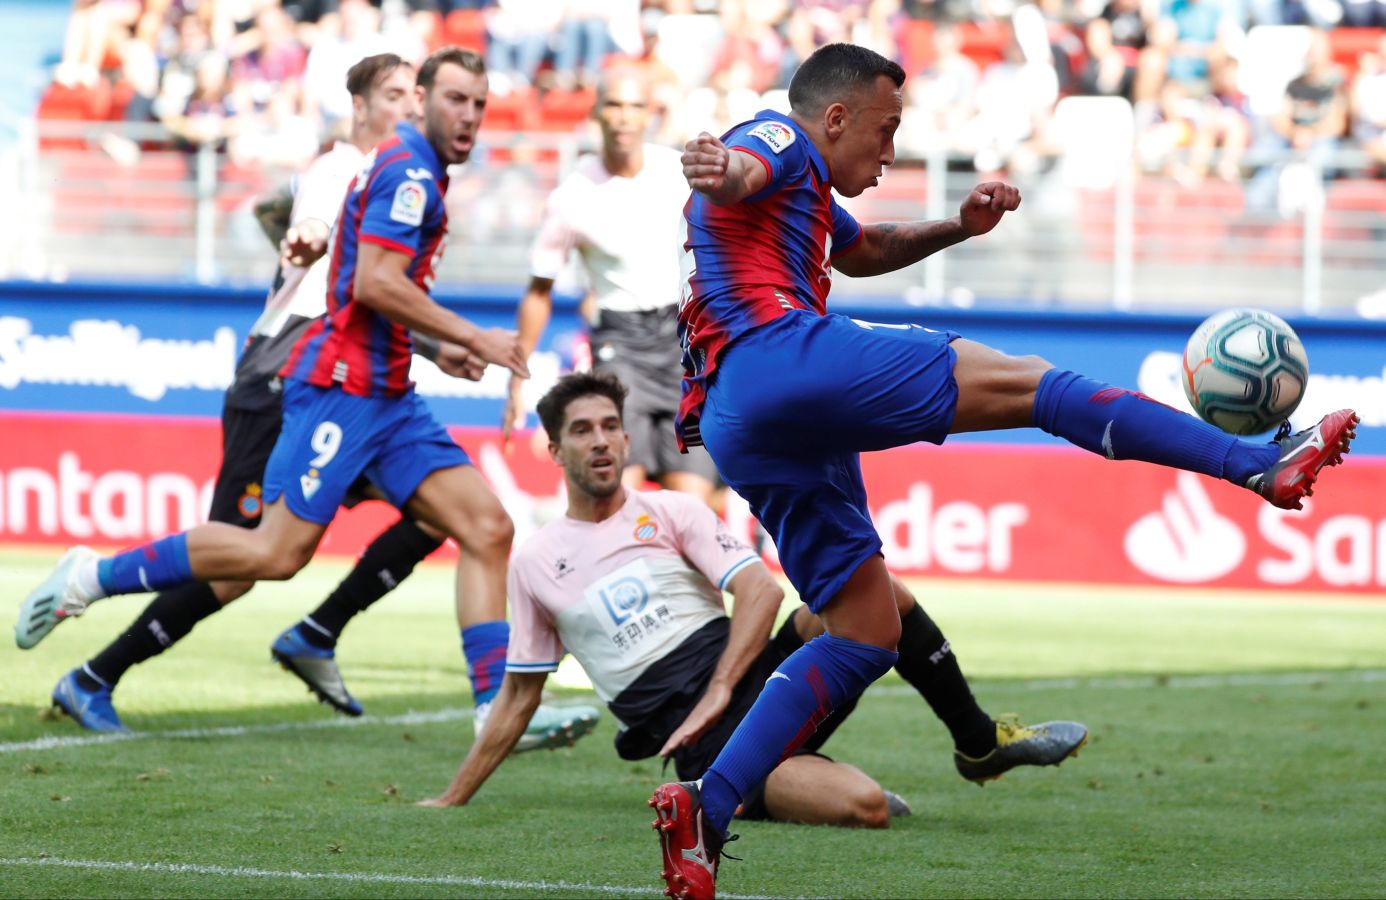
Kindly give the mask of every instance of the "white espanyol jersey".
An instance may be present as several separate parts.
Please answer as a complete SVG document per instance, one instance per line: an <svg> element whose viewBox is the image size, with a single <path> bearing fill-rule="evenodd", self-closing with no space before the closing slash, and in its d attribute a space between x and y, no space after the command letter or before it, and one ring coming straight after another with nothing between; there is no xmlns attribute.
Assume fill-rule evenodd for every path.
<svg viewBox="0 0 1386 900"><path fill-rule="evenodd" d="M598 309L625 312L657 309L679 302L682 211L690 193L677 151L662 146L645 144L642 170L632 178L614 176L607 171L599 156L586 156L550 195L530 257L530 276L554 280L562 271L572 250L580 252Z"/></svg>
<svg viewBox="0 0 1386 900"><path fill-rule="evenodd" d="M318 156L301 175L295 175L291 182L294 199L289 221L291 225L310 218L319 220L334 228L350 184L362 168L366 154L349 142L337 142L330 150ZM277 335L291 315L312 320L326 311L327 280L331 254L329 236L329 251L308 267L281 264L277 287L270 294L264 311L251 330L251 335Z"/></svg>
<svg viewBox="0 0 1386 900"><path fill-rule="evenodd" d="M586 671L600 697L608 704L645 672L706 624L726 616L722 592L736 573L759 560L753 551L734 537L712 511L691 495L668 491L630 492L621 511L601 522L585 522L565 516L548 523L515 553L508 573L512 623L506 670L517 672L550 672L556 670L565 650L574 654Z"/></svg>

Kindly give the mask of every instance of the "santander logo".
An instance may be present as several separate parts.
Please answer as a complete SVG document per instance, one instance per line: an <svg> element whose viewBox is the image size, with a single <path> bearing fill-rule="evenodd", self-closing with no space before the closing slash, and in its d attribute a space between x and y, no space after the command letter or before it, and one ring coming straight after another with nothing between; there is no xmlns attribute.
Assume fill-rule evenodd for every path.
<svg viewBox="0 0 1386 900"><path fill-rule="evenodd" d="M1124 548L1129 561L1144 574L1169 582L1190 584L1204 582L1220 578L1235 569L1246 555L1247 543L1242 531L1233 521L1217 513L1198 475L1182 472L1178 474L1175 489L1166 493L1162 499L1161 509L1143 516L1132 525L1125 535Z"/></svg>

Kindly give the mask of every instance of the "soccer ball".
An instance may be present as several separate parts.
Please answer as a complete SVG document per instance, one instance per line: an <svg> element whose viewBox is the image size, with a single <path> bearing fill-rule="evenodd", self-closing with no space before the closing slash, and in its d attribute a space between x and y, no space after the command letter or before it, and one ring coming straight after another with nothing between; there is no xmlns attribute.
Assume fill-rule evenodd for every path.
<svg viewBox="0 0 1386 900"><path fill-rule="evenodd" d="M1200 417L1227 432L1240 435L1264 433L1288 418L1300 403L1308 378L1308 360L1301 341L1287 323L1269 312L1251 309L1233 309L1214 314L1197 327L1186 345L1183 364L1183 386L1189 402Z"/></svg>

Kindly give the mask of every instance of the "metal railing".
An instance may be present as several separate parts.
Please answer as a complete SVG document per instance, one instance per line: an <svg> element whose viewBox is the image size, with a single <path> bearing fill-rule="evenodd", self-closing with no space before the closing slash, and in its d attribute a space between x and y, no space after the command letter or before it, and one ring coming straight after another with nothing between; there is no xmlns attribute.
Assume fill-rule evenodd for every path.
<svg viewBox="0 0 1386 900"><path fill-rule="evenodd" d="M1245 185L1209 180L1193 185L1137 174L1128 166L1105 187L1074 185L1059 165L1014 179L1025 197L1021 211L984 239L968 242L898 273L860 281L839 277L834 294L844 299L897 297L912 305L1016 305L1156 311L1250 305L1293 313L1351 315L1359 300L1386 287L1386 183L1361 174L1361 159L1347 154L1334 167L1357 176L1325 180L1317 170L1300 179L1292 209L1258 211L1247 206ZM255 195L283 184L291 172L233 166L210 146L178 150L160 126L46 122L24 124L20 143L0 152L0 201L25 214L9 218L0 248L0 277L48 278L141 276L198 282L269 283L276 261L251 212ZM524 284L529 249L547 194L585 146L577 134L496 133L486 136L468 165L455 171L448 197L452 238L438 275L443 283ZM899 159L876 189L846 204L863 221L947 217L978 180L944 150L934 150L927 159ZM99 148L114 130L144 145L137 161L118 162ZM1252 169L1284 160L1251 159Z"/></svg>

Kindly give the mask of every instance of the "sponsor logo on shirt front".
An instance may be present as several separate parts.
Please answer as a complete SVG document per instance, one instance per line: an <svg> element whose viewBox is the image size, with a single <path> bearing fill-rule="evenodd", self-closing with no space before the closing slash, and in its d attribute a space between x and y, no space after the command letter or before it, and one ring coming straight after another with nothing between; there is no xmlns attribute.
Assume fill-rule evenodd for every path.
<svg viewBox="0 0 1386 900"><path fill-rule="evenodd" d="M616 650L621 653L643 649L667 639L674 620L672 611L659 595L653 575L643 560L636 560L590 585L583 593L589 610Z"/></svg>
<svg viewBox="0 0 1386 900"><path fill-rule="evenodd" d="M764 143L777 155L793 144L796 139L796 134L792 129L781 123L773 121L769 121L758 124L747 133L759 139Z"/></svg>
<svg viewBox="0 0 1386 900"><path fill-rule="evenodd" d="M422 224L426 200L426 189L416 181L407 181L400 184L396 190L390 212L390 219L405 225L418 226Z"/></svg>

